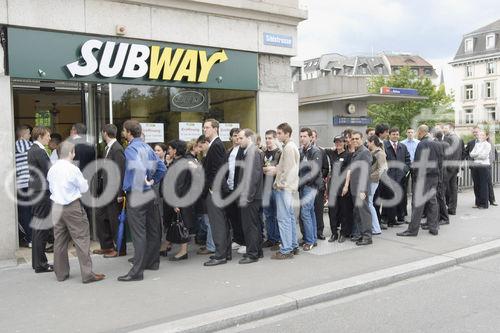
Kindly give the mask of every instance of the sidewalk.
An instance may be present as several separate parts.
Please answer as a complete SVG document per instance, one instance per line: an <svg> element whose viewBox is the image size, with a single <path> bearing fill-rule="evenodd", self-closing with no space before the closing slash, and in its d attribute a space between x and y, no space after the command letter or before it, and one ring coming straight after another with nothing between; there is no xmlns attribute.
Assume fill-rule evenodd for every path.
<svg viewBox="0 0 500 333"><path fill-rule="evenodd" d="M71 278L63 283L56 282L54 274L34 274L29 264L0 269L0 287L2 291L0 306L0 320L3 330L11 332L65 332L70 331L95 332L128 331L176 320L315 286L438 256L446 253L484 243L500 238L500 207L492 207L487 210L472 209L473 192L460 193L457 215L451 217L451 224L442 227L438 238L422 230L417 238L396 237L395 233L404 230L406 226L391 228L379 236L375 236L373 246L358 247L349 241L342 244L319 241L319 246L310 253L302 252L292 260L280 261L270 261L270 251L266 249L264 259L255 264L247 265L237 265L240 255L234 253L232 262L225 265L208 268L201 266L208 257L195 255L197 246L191 246L189 260L181 262L170 262L163 257L160 270L155 272L145 271L145 281L130 283L118 283L115 278L129 271L128 258L105 259L94 255L94 270L108 275L105 281L87 285L82 285L77 260L71 260ZM500 196L500 189L496 188L496 196ZM329 225L327 217L324 224Z"/></svg>

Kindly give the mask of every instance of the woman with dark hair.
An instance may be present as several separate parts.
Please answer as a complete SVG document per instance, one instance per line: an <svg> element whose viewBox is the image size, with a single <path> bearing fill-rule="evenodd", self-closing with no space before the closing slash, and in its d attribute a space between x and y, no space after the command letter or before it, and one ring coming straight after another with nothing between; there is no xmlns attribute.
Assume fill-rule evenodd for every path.
<svg viewBox="0 0 500 333"><path fill-rule="evenodd" d="M371 152L373 161L370 170L370 190L368 198L368 204L370 209L372 221L372 234L381 234L380 226L376 210L373 203L374 195L379 185L379 182L382 175L387 170L387 166L386 155L383 149L383 143L377 135L371 135L367 140L367 144L368 148Z"/></svg>
<svg viewBox="0 0 500 333"><path fill-rule="evenodd" d="M163 230L165 230L172 220L175 214L165 203L163 199L163 184L164 180L163 179L159 185L158 194L157 194L160 201L159 205L160 207L161 215L163 223ZM153 150L160 160L164 162L168 168L167 157L167 146L163 143L155 143L153 146ZM163 241L160 250L160 255L167 256L167 252L171 250L171 245L167 241ZM164 232L161 234L164 235Z"/></svg>
<svg viewBox="0 0 500 333"><path fill-rule="evenodd" d="M192 173L185 168L197 168L197 163L194 162L194 156L186 152L187 146L185 141L179 140L170 140L167 145L167 155L172 161L170 164L170 172L167 172L166 181L170 184L174 184L174 189L177 197L181 198L185 196L191 188L192 178ZM196 222L195 205L196 204L192 203L184 206L182 205L175 207L169 207L179 219L188 230L194 227ZM170 258L170 261L178 261L188 259L188 241L179 245L181 246L178 253L174 256ZM181 168L180 175L175 168L178 167L177 166ZM172 240L167 239L167 243L171 244ZM175 179L169 178L171 177L175 177Z"/></svg>

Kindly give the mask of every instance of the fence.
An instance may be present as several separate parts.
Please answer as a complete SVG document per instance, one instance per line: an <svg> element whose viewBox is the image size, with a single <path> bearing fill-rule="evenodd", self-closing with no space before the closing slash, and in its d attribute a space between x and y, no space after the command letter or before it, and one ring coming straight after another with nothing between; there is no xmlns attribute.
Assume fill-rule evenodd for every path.
<svg viewBox="0 0 500 333"><path fill-rule="evenodd" d="M465 161L463 166L460 171L458 175L459 189L465 189L473 187L473 183L471 174L471 170L469 167L470 164L469 161ZM500 161L495 161L492 166L492 178L493 184L500 184Z"/></svg>

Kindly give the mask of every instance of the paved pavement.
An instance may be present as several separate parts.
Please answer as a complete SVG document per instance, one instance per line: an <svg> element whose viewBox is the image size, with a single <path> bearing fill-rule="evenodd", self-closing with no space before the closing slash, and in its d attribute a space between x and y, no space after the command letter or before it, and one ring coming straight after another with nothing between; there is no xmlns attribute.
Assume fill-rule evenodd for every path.
<svg viewBox="0 0 500 333"><path fill-rule="evenodd" d="M271 253L266 250L264 259L253 265L237 265L239 255L235 254L233 261L225 265L207 268L201 265L208 258L195 255L196 247L192 245L189 260L180 262L172 262L162 259L160 271L146 272L144 281L132 283L118 283L116 277L129 271L128 257L111 259L94 256L94 271L107 274L107 279L100 283L82 285L77 260L71 260L72 275L70 279L62 283L56 282L54 274L34 274L28 264L0 269L0 286L2 293L0 304L0 321L5 331L26 332L42 332L91 331L96 332L129 331L184 318L265 298L408 263L494 240L500 238L500 207L493 207L488 210L472 210L473 196L471 192L459 193L459 205L456 216L452 216L451 224L442 228L437 238L424 231L416 238L399 238L394 233L404 230L404 226L388 230L380 236L375 236L373 246L358 248L351 243L335 244L320 241L320 246L311 253L302 253L292 260L276 262L269 259ZM500 191L497 187L496 192L498 198Z"/></svg>
<svg viewBox="0 0 500 333"><path fill-rule="evenodd" d="M500 255L492 257L394 284L388 287L378 289L326 303L312 306L278 316L254 322L222 331L224 333L242 332L247 333L331 332L370 332L393 333L407 332L446 333L450 332L495 333L500 330L500 305L497 298L500 293Z"/></svg>

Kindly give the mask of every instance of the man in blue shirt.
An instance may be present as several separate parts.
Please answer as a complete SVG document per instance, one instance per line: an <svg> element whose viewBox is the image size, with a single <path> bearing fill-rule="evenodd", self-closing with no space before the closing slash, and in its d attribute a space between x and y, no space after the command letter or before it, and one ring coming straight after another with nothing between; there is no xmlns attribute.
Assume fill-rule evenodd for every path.
<svg viewBox="0 0 500 333"><path fill-rule="evenodd" d="M415 153L417 146L420 141L414 137L415 133L413 128L409 128L406 130L407 138L401 141L407 148L409 152L411 162L415 161L414 160Z"/></svg>
<svg viewBox="0 0 500 333"><path fill-rule="evenodd" d="M129 143L125 151L126 164L122 190L128 195L126 205L128 222L131 232L135 251L133 261L133 266L126 275L118 277L118 281L135 281L142 280L144 269L159 270L159 255L161 243L161 222L160 213L155 204L155 196L152 186L159 183L165 174L166 168L164 164L155 154L151 147L141 139L142 129L140 123L134 120L127 120L123 125L123 135Z"/></svg>

